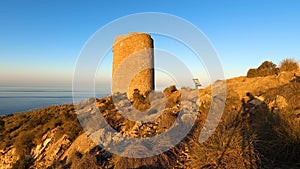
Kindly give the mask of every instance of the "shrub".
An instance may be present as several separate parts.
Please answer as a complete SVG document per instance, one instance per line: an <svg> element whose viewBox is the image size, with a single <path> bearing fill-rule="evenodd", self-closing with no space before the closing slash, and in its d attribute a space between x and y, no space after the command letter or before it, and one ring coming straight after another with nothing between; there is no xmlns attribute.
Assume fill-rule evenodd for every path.
<svg viewBox="0 0 300 169"><path fill-rule="evenodd" d="M26 169L30 168L30 167L33 163L34 160L33 159L31 156L23 156L15 163L14 164L12 167L12 169Z"/></svg>
<svg viewBox="0 0 300 169"><path fill-rule="evenodd" d="M247 76L248 78L257 77L258 74L257 71L258 73L257 69L249 69L247 73Z"/></svg>
<svg viewBox="0 0 300 169"><path fill-rule="evenodd" d="M296 70L300 67L299 66L298 62L291 58L287 58L283 60L282 60L280 64L280 71L291 71Z"/></svg>
<svg viewBox="0 0 300 169"><path fill-rule="evenodd" d="M105 112L103 111L109 110L114 108L114 102L118 102L125 97L127 96L125 96L120 94L116 94L115 96L114 94L114 97L100 99L99 102L99 103L103 105L99 107L100 112Z"/></svg>
<svg viewBox="0 0 300 169"><path fill-rule="evenodd" d="M17 154L21 155L19 156L24 156L29 154L33 145L33 138L34 138L32 133L27 131L23 131L25 132L21 132L15 140L14 145L16 149Z"/></svg>
<svg viewBox="0 0 300 169"><path fill-rule="evenodd" d="M175 85L172 85L172 86L165 88L163 92L167 100L166 99L167 103L166 101L166 107L169 107L170 108L175 106L180 103L180 98L181 96L180 91L178 91Z"/></svg>
<svg viewBox="0 0 300 169"><path fill-rule="evenodd" d="M146 97L142 94L139 93L141 92L137 89L134 89L133 98L133 106L137 109L141 111L145 111L150 108L150 103L148 94L149 96L150 92L146 92L148 95Z"/></svg>
<svg viewBox="0 0 300 169"><path fill-rule="evenodd" d="M257 69L249 69L248 73L247 71L247 76L248 78L257 77L262 77L278 74L279 70L276 65L276 64L273 63L269 61L267 61L263 62Z"/></svg>
<svg viewBox="0 0 300 169"><path fill-rule="evenodd" d="M5 130L4 126L5 122L1 119L0 120L0 133L4 131Z"/></svg>
<svg viewBox="0 0 300 169"><path fill-rule="evenodd" d="M78 163L79 164L72 165L71 169L79 169L77 168L84 169L96 169L100 166L97 165L97 160L95 156L91 154L88 153L84 155Z"/></svg>
<svg viewBox="0 0 300 169"><path fill-rule="evenodd" d="M69 124L71 125L69 126L67 126L65 130L66 130L65 133L68 134L70 140L73 141L75 140L82 130L82 128L80 124L78 123L80 122L74 122Z"/></svg>
<svg viewBox="0 0 300 169"><path fill-rule="evenodd" d="M269 69L269 70L276 69L277 66L275 66L277 65L269 61L264 61L258 68L258 70Z"/></svg>

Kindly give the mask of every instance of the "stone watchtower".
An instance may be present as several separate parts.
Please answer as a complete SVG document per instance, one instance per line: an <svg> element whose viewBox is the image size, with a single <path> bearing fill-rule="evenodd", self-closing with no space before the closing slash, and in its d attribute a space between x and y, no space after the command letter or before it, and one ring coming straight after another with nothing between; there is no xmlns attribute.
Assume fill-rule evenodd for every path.
<svg viewBox="0 0 300 169"><path fill-rule="evenodd" d="M114 42L113 49L113 54L112 85L112 92L115 93L119 92L122 93L127 93L128 98L131 99L134 91L134 89L138 89L141 94L145 94L145 92L154 90L154 68L153 45L153 40L149 34L142 33L138 33L134 32L129 34L116 37Z"/></svg>

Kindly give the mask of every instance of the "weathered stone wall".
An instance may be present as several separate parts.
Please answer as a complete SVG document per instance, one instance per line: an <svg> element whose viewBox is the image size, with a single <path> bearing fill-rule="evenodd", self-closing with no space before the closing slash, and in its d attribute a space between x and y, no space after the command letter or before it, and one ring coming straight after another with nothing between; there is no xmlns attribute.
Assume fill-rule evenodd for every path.
<svg viewBox="0 0 300 169"><path fill-rule="evenodd" d="M127 92L128 97L132 99L133 90L138 88L143 95L147 91L154 89L154 68L153 45L153 41L150 35L143 33L131 33L127 35L123 35L116 37L113 47L113 66L112 75L113 79L112 84L112 93L120 92L122 93Z"/></svg>

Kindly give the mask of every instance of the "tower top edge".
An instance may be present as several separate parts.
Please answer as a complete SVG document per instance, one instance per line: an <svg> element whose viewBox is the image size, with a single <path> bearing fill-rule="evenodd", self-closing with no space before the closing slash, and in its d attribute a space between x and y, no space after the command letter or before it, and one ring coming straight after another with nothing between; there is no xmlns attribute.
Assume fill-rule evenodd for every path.
<svg viewBox="0 0 300 169"><path fill-rule="evenodd" d="M128 38L130 38L136 36L144 36L150 39L152 39L150 34L145 33L141 32L129 32L131 33L127 34L120 35L116 37L115 36L114 42L115 44L119 42Z"/></svg>

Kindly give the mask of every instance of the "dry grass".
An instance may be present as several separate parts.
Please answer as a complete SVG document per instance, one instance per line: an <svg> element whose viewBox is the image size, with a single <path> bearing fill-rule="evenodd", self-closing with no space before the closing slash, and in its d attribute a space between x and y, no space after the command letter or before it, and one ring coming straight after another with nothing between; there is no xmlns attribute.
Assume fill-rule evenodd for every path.
<svg viewBox="0 0 300 169"><path fill-rule="evenodd" d="M257 113L264 118L257 119L257 129L256 127L257 138L255 142L255 146L258 151L262 157L262 162L263 167L270 168L278 167L286 165L295 166L299 165L300 156L299 151L300 153L300 140L299 142L300 135L300 131L299 133L300 128L299 121L294 117L290 115L285 112L279 112L277 113L271 112L266 109L266 110L258 112Z"/></svg>
<svg viewBox="0 0 300 169"><path fill-rule="evenodd" d="M257 153L254 147L254 134L249 125L247 120L241 117L240 100L238 94L232 91L228 91L225 110L220 123L217 128L212 135L207 141L202 144L195 143L192 149L191 155L192 157L191 167L194 168L246 168L250 166L256 168L259 163L259 158ZM209 110L206 107L206 110L200 107L201 110L205 112Z"/></svg>
<svg viewBox="0 0 300 169"><path fill-rule="evenodd" d="M267 103L275 99L277 95L281 95L287 98L289 105L287 109L274 112L268 108L267 104L263 104L255 110L254 115L241 116L242 110L239 110L241 103L237 94L232 91L228 91L225 110L221 121L212 136L204 144L198 144L196 139L192 151L192 160L190 163L192 168L278 168L300 167L300 119L296 113L300 107L299 95L294 93L300 93L300 83L293 82L276 88L265 91L264 94ZM207 112L209 106L204 106L207 108L200 107L201 112Z"/></svg>
<svg viewBox="0 0 300 169"><path fill-rule="evenodd" d="M297 61L292 58L287 58L283 60L282 60L280 64L280 71L293 71L298 69L299 67L299 65Z"/></svg>

